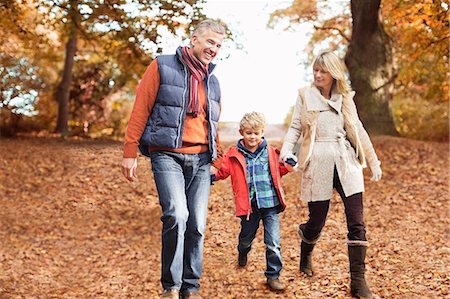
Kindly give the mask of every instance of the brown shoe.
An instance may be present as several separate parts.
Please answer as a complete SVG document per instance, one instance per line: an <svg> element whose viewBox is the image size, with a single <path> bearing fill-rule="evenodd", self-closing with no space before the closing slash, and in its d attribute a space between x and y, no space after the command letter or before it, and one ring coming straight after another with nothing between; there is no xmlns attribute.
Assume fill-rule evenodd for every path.
<svg viewBox="0 0 450 299"><path fill-rule="evenodd" d="M245 267L247 263L247 254L239 253L238 256L238 265L241 267Z"/></svg>
<svg viewBox="0 0 450 299"><path fill-rule="evenodd" d="M179 299L179 290L164 290L162 295L161 298L170 299Z"/></svg>
<svg viewBox="0 0 450 299"><path fill-rule="evenodd" d="M268 278L267 280L267 284L271 290L276 291L280 291L284 290L285 287L283 283L277 278Z"/></svg>
<svg viewBox="0 0 450 299"><path fill-rule="evenodd" d="M202 299L202 297L199 293L198 291L184 291L182 294L182 298L185 299Z"/></svg>

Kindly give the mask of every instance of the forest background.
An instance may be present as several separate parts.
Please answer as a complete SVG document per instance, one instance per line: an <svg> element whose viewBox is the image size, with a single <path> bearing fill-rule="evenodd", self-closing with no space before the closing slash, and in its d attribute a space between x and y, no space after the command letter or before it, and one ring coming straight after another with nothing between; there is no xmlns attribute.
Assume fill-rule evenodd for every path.
<svg viewBox="0 0 450 299"><path fill-rule="evenodd" d="M67 136L122 138L133 103L135 89L146 67L164 48L164 36L172 34L188 38L190 31L200 19L206 18L202 9L208 1L173 1L114 0L106 1L76 0L19 0L1 2L0 51L0 136L11 136L21 132L31 132L42 135L56 133ZM287 7L273 11L267 26L287 25L285 29L295 32L301 23L310 23L314 27L303 63L306 69L313 57L313 49L318 47L335 49L345 59L353 89L357 91L356 101L361 118L369 133L384 134L426 140L448 140L448 76L449 30L448 5L446 1L412 1L396 0L374 1L294 1ZM236 49L242 48L239 29L228 25L228 36ZM339 6L344 13L330 17L325 13L331 6ZM288 125L292 111L287 106L284 124ZM236 1L229 5L239 5Z"/></svg>
<svg viewBox="0 0 450 299"><path fill-rule="evenodd" d="M123 138L138 82L146 67L165 47L165 36L170 35L186 40L192 27L205 16L206 1L186 0L0 0L0 298L158 298L162 291L160 284L161 211L148 159L138 157L138 182L128 184L120 172ZM448 298L450 283L448 233L449 157L448 153L449 1L367 0L305 1L295 0L270 12L267 28L285 26L285 30L304 36L302 24L309 23L313 29L302 63L307 68L317 47L335 49L346 62L359 114L370 135L384 170L381 182L371 182L369 170L365 170L365 217L370 244L367 256L367 280L376 298ZM313 255L315 274L311 279L300 274L298 225L308 218L307 204L299 200L299 172L282 177L288 209L280 215L283 266L281 279L288 285L284 293L273 293L266 287L264 277L265 261L262 231L258 233L246 268L237 268L236 245L239 223L234 214L233 194L230 181L217 182L212 189L209 203L201 293L206 298L350 298L348 263L345 244L346 227L343 203L337 195L333 196L327 223ZM269 141L279 148L293 112L287 105L284 124L270 124L266 132ZM235 143L236 128L221 122L220 132L225 150ZM227 28L232 47L244 50L240 28L230 23ZM242 5L246 2L226 0L227 5ZM341 14L327 14L339 6Z"/></svg>

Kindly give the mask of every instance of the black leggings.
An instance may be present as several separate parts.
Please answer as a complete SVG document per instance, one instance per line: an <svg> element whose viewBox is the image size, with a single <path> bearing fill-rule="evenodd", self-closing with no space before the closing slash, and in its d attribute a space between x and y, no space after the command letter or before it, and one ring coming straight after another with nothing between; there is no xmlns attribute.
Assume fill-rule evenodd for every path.
<svg viewBox="0 0 450 299"><path fill-rule="evenodd" d="M357 193L347 197L345 195L336 169L335 167L334 174L333 187L336 189L344 203L348 232L347 236L350 241L366 241L366 233L363 215L363 198L362 193ZM309 218L307 222L299 226L305 240L313 243L318 239L325 223L329 208L330 200L324 200L326 201L308 202L309 214Z"/></svg>

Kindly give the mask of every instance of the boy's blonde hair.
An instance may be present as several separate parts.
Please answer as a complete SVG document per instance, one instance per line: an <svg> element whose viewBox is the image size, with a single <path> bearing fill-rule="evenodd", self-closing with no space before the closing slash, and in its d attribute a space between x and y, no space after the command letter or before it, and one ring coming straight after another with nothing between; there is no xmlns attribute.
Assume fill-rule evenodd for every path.
<svg viewBox="0 0 450 299"><path fill-rule="evenodd" d="M346 71L346 67L342 60L333 52L329 50L325 50L320 53L314 60L312 66L317 66L321 67L325 71L329 72L335 81L336 87L339 94L345 95L351 91L351 87L347 82L345 77Z"/></svg>
<svg viewBox="0 0 450 299"><path fill-rule="evenodd" d="M264 130L265 128L265 117L262 113L256 112L249 112L251 113L246 113L243 117L240 122L240 130L244 130L246 128L256 129L260 129Z"/></svg>

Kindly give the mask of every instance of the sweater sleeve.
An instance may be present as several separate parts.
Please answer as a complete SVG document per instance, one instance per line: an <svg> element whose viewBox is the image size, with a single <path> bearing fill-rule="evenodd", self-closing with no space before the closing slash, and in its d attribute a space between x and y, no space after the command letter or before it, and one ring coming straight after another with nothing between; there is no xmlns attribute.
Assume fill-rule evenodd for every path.
<svg viewBox="0 0 450 299"><path fill-rule="evenodd" d="M291 154L302 133L301 128L301 106L302 108L301 100L302 102L301 96L301 92L300 92L296 102L292 120L288 130L284 138L284 141L282 147L280 157L281 161L287 154Z"/></svg>
<svg viewBox="0 0 450 299"><path fill-rule="evenodd" d="M355 116L357 130L366 159L369 166L372 171L381 164L377 156L370 138L361 121L358 114L356 106L353 99L354 93L351 96L351 100L349 101L352 114Z"/></svg>
<svg viewBox="0 0 450 299"><path fill-rule="evenodd" d="M219 128L217 131L216 138L217 154L217 158L216 160L212 162L212 166L216 167L218 170L221 166L221 165L223 158L224 155L222 147L220 142L219 133ZM221 113L221 104L221 102L220 105L220 111L218 112ZM220 114L219 114L219 117L220 119Z"/></svg>
<svg viewBox="0 0 450 299"><path fill-rule="evenodd" d="M158 69L157 59L154 59L146 70L140 82L136 92L136 97L126 131L125 138L125 143L123 149L123 158L133 158L137 157L137 151L139 143L139 140L145 128L145 126L153 108L159 88L160 81L160 77Z"/></svg>

